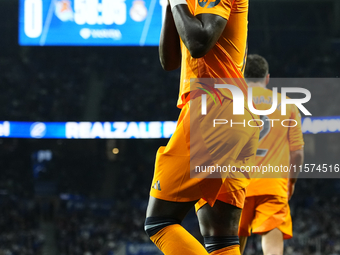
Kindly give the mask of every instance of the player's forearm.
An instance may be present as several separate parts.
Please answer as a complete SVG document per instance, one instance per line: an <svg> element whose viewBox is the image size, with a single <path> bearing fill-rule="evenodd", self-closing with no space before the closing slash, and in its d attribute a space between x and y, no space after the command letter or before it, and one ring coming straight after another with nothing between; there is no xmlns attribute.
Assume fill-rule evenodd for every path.
<svg viewBox="0 0 340 255"><path fill-rule="evenodd" d="M161 64L164 70L170 71L176 69L180 66L181 62L181 56L180 41L179 36L177 32L172 14L170 4L167 7L163 25L161 33L159 49L159 55Z"/></svg>
<svg viewBox="0 0 340 255"><path fill-rule="evenodd" d="M173 7L172 11L176 27L179 35L185 45L193 58L199 58L204 56L215 44L217 39L213 36L214 27L208 25L204 26L204 23L198 18L192 15L187 5L181 4Z"/></svg>
<svg viewBox="0 0 340 255"><path fill-rule="evenodd" d="M291 151L290 154L290 159L291 169L296 169L296 171L290 171L289 176L289 181L292 183L296 183L300 171L298 171L298 170L303 163L304 158L304 154L303 149L299 149L301 150Z"/></svg>

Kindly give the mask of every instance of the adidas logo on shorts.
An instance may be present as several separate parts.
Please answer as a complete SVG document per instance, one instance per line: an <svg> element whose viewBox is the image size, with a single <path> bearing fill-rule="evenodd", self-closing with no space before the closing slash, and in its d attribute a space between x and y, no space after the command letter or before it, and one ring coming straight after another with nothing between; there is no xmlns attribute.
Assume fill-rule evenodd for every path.
<svg viewBox="0 0 340 255"><path fill-rule="evenodd" d="M160 183L159 179L157 182L152 185L152 189L153 188L157 190L161 191Z"/></svg>

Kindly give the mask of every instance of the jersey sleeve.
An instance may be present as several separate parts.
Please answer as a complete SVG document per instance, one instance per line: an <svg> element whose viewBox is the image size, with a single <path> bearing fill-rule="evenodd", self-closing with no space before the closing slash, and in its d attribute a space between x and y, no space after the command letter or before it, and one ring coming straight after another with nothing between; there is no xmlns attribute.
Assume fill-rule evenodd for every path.
<svg viewBox="0 0 340 255"><path fill-rule="evenodd" d="M234 0L196 0L196 6L195 15L206 13L211 14L215 14L220 16L226 19L227 20L229 19Z"/></svg>
<svg viewBox="0 0 340 255"><path fill-rule="evenodd" d="M300 113L298 109L295 105L291 105L291 114L290 119L295 120L290 122L291 123L290 126L294 126L294 127L289 127L288 135L289 145L290 151L295 151L303 148L304 144L303 136L301 126L301 117ZM296 127L295 124L295 123L297 123Z"/></svg>

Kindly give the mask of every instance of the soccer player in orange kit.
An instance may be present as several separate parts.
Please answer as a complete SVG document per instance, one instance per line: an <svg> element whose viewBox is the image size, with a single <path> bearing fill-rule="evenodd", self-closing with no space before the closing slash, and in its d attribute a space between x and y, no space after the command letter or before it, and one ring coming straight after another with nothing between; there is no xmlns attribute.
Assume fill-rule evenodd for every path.
<svg viewBox="0 0 340 255"><path fill-rule="evenodd" d="M240 222L239 232L242 254L244 251L247 239L251 232L262 236L262 247L264 255L283 255L283 240L288 239L292 237L292 223L288 201L293 194L297 175L292 170L291 174L282 172L278 174L260 173L251 175L251 181L247 189L246 199ZM304 156L303 149L304 143L301 128L301 117L296 105L289 105L286 115L281 116L280 103L280 95L278 94L278 106L274 113L267 116L260 116L264 123L260 135L260 139L256 159L256 166L285 166L294 165L298 166L302 165ZM267 61L262 57L258 55L249 55L245 72L245 78L249 86L253 88L253 99L256 109L261 110L266 110L270 108L272 104L272 91L266 88L269 81L269 69ZM268 119L276 119L281 121L285 119L295 120L297 124L295 127L294 123L286 124L293 127L282 127L277 120L274 126Z"/></svg>
<svg viewBox="0 0 340 255"><path fill-rule="evenodd" d="M247 99L247 87L242 74L245 64L247 44L247 34L248 0L187 0L171 0L167 8L161 35L159 50L160 60L164 69L169 71L181 67L181 82L178 102L177 106L182 109L178 121L177 127L166 147L160 147L157 153L154 173L145 223L145 230L148 236L165 255L177 254L182 255L200 254L225 255L239 255L238 225L245 197L245 189L249 182L249 178L225 178L190 178L192 160L200 160L206 164L234 165L238 167L242 164L254 164L255 156L258 142L259 130L258 126L249 128L240 125L213 132L211 119L192 113L200 106L202 90L190 88L190 78L225 78L231 80L242 92ZM204 199L205 204L201 206L197 214L206 249L180 225L186 214L195 204L199 199ZM222 106L207 102L210 113L221 113L225 117L229 117L237 121L242 117L236 117L232 115L233 102L231 93L227 91L220 91L212 95L220 100ZM245 107L244 121L253 120L257 118ZM191 122L197 123L198 131L190 127Z"/></svg>

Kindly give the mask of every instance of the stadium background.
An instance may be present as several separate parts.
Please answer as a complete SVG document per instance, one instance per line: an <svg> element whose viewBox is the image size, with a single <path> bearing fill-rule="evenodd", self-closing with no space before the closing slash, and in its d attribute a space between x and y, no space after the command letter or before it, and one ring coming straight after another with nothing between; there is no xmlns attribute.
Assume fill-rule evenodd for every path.
<svg viewBox="0 0 340 255"><path fill-rule="evenodd" d="M43 254L48 255L82 254L87 255L122 254L159 254L153 244L148 241L143 230L144 216L153 169L154 158L157 148L166 143L166 139L120 140L19 139L3 138L0 142L0 254L9 255ZM14 0L0 0L0 48L0 120L61 122L68 121L161 121L176 120L179 111L176 107L180 71L164 72L159 64L157 47L26 47L18 45L18 2ZM268 59L271 77L338 77L340 65L340 0L296 1L250 0L249 27L249 53L259 53ZM336 179L300 179L297 184L296 192L291 201L294 229L294 238L286 243L285 254L303 255L312 254L340 254L340 182ZM339 163L340 147L340 133L305 134L306 150L306 163ZM333 97L340 92L338 87L326 88L314 84L310 109L314 116L340 116L339 102ZM246 254L261 254L259 238L255 236L249 240ZM195 216L192 211L184 225L200 239ZM114 148L120 149L118 154L113 153Z"/></svg>

